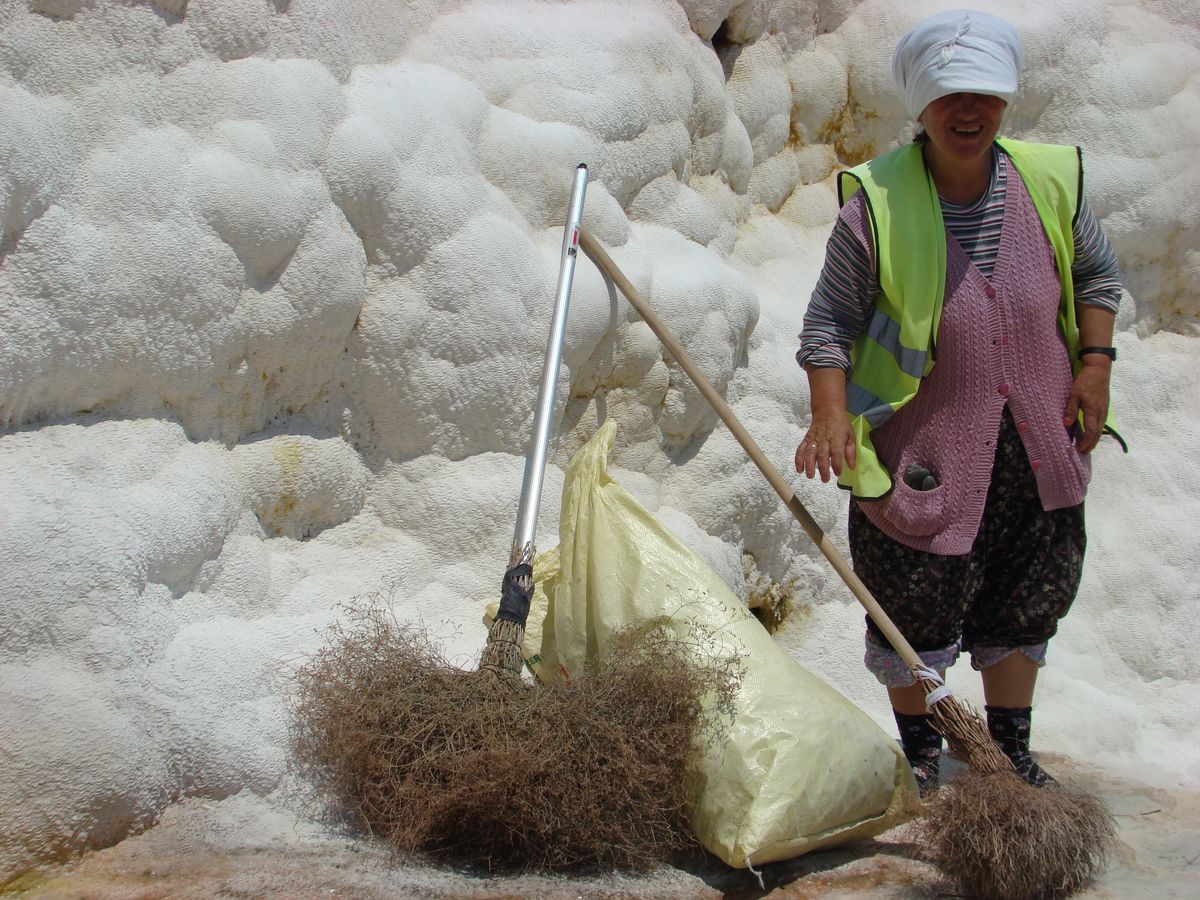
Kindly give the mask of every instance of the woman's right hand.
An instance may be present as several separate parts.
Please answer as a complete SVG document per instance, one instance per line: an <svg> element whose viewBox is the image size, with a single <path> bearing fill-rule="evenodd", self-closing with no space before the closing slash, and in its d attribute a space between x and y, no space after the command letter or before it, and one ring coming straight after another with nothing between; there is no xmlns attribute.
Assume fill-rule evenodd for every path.
<svg viewBox="0 0 1200 900"><path fill-rule="evenodd" d="M833 477L840 476L843 464L854 470L856 463L856 444L849 418L844 408L834 406L813 411L811 423L796 452L795 463L797 471L811 479L819 472L823 482L829 482L832 473Z"/></svg>
<svg viewBox="0 0 1200 900"><path fill-rule="evenodd" d="M812 413L810 425L796 452L795 465L798 472L811 479L819 472L823 482L829 482L831 475L840 476L843 464L854 470L856 463L856 444L846 407L846 373L839 368L806 366Z"/></svg>

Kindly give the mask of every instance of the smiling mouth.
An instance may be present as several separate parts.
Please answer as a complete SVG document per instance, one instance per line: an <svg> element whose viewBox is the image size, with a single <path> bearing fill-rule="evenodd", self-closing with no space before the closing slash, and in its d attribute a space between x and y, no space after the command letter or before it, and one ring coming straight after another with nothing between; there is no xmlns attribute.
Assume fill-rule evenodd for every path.
<svg viewBox="0 0 1200 900"><path fill-rule="evenodd" d="M971 128L957 127L951 129L957 134L968 136L973 136L977 134L982 130L982 126L977 125Z"/></svg>

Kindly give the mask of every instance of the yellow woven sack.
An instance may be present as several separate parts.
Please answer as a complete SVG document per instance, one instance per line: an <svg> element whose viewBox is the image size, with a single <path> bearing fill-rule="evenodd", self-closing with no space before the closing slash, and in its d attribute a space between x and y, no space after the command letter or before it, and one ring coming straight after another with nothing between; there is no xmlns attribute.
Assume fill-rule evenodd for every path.
<svg viewBox="0 0 1200 900"><path fill-rule="evenodd" d="M686 633L690 621L718 637L701 652L741 656L744 673L727 742L707 753L698 782L689 787L695 804L691 827L700 843L731 866L744 868L874 836L909 818L916 803L916 785L897 743L860 710L785 653L721 579L607 474L607 460L616 432L610 419L570 463L563 494L559 546L535 561L536 592L525 643L526 662L543 683L576 671L586 659L605 648L615 633L632 622L667 615Z"/></svg>

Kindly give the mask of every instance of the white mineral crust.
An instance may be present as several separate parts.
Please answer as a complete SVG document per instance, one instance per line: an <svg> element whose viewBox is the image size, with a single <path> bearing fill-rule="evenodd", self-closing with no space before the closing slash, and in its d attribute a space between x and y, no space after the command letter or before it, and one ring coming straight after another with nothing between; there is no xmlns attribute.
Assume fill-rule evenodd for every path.
<svg viewBox="0 0 1200 900"><path fill-rule="evenodd" d="M0 881L41 861L112 843L152 823L174 800L275 792L288 767L281 674L316 647L345 599L390 591L399 617L431 627L452 657L471 667L485 637L480 618L507 562L575 164L591 167L585 220L784 472L808 416L807 388L792 354L837 205L833 173L907 139L912 129L890 84L890 49L901 32L944 1L414 0L154 0L2 0L0 25ZM977 0L1018 23L1027 47L1027 73L1007 126L1012 136L1084 145L1089 200L1117 249L1129 292L1119 322L1113 398L1132 453L1105 441L1096 453L1084 588L1052 646L1035 716L1036 746L1165 785L1200 785L1200 663L1192 645L1200 627L1200 353L1200 176L1200 18L1191 0ZM745 596L742 553L767 577L794 589L799 610L781 636L789 650L891 729L885 695L861 666L861 611L647 328L584 259L577 271L539 532L542 548L554 545L563 465L606 416L620 423L615 473ZM792 476L804 504L844 544L845 494ZM978 703L977 679L964 663L950 680Z"/></svg>

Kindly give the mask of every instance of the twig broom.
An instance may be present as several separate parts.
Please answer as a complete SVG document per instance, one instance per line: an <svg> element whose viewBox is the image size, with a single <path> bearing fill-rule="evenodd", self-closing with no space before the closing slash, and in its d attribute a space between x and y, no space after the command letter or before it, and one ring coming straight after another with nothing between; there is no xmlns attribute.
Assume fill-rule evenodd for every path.
<svg viewBox="0 0 1200 900"><path fill-rule="evenodd" d="M579 240L588 175L587 165L580 164L576 170L563 239L559 279L534 419L534 435L526 460L519 507L509 564L503 578L500 606L491 626L479 665L479 672L510 688L520 682L523 666L522 647L533 587L533 561L536 553L535 538L538 512L553 419L555 391L560 364Z"/></svg>

